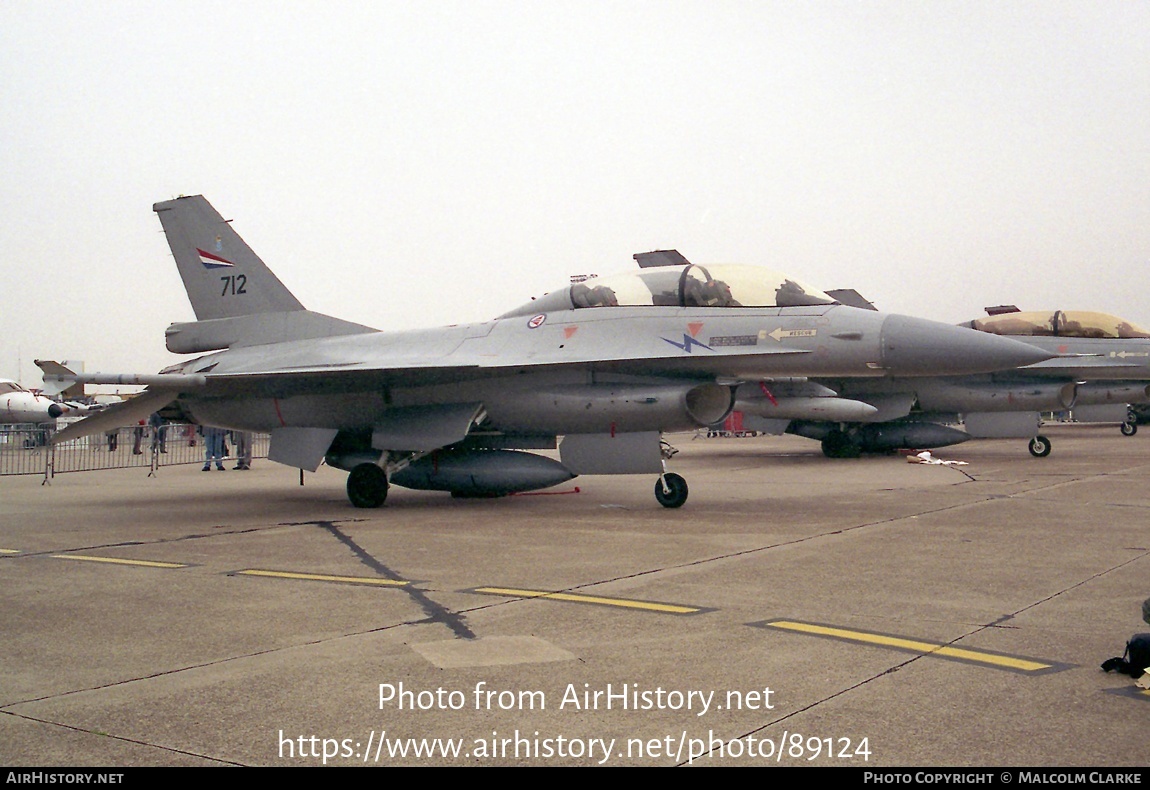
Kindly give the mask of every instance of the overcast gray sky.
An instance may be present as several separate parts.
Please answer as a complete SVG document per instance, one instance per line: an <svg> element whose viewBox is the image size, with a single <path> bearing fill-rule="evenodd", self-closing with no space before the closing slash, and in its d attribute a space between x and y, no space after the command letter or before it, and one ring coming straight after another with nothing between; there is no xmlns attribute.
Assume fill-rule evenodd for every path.
<svg viewBox="0 0 1150 790"><path fill-rule="evenodd" d="M181 194L203 193L307 307L386 330L485 320L564 283L572 273L627 270L634 252L674 247L696 262L744 262L773 267L822 288L856 287L884 309L957 322L1005 301L1027 308L1096 309L1150 325L1150 3L1103 0L1076 2L296 2L108 2L6 2L0 6L0 251L4 299L0 316L0 375L39 385L38 357L84 359L90 372L152 372L177 359L162 347L166 324L193 318L151 204Z"/></svg>

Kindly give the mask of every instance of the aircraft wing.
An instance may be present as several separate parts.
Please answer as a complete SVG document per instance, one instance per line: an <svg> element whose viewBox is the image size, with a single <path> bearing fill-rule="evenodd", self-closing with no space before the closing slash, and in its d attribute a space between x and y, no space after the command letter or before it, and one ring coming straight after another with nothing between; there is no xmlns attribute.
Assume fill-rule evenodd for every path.
<svg viewBox="0 0 1150 790"><path fill-rule="evenodd" d="M372 390L395 386L407 387L468 382L499 377L527 368L533 373L563 370L582 369L638 375L666 376L682 379L722 377L729 380L763 378L764 358L794 357L811 353L801 349L780 348L766 350L761 348L752 354L727 354L712 356L677 355L660 358L624 357L563 362L528 362L523 359L476 359L456 365L444 365L442 360L378 357L369 361L269 365L261 369L217 373L209 367L202 372L146 374L75 373L43 361L45 386L64 387L75 383L149 387L142 394L71 425L53 436L55 443L134 424L177 399L182 392L212 397L248 396L281 398L314 393L328 394Z"/></svg>
<svg viewBox="0 0 1150 790"><path fill-rule="evenodd" d="M764 377L764 357L794 357L811 353L805 350L784 348L755 354L730 354L712 357L625 358L543 363L476 361L471 364L450 365L404 360L402 364L388 364L382 361L304 365L299 367L277 366L238 372L171 373L159 374L45 373L45 381L59 386L74 382L126 386L148 386L146 393L163 392L172 401L182 392L194 392L209 395L260 395L280 397L315 392L325 393L355 391L368 387L429 385L472 381L496 377L527 368L534 372L581 369L684 378L760 379Z"/></svg>
<svg viewBox="0 0 1150 790"><path fill-rule="evenodd" d="M797 357L812 353L801 349L779 349L755 354L727 354L720 356L681 356L661 358L627 357L559 362L512 360L477 361L472 364L448 365L427 363L406 365L388 364L377 361L262 369L242 372L217 372L185 377L187 384L203 379L195 386L206 386L212 391L233 391L264 390L269 386L282 385L295 391L330 391L372 383L415 385L492 378L523 370L535 372L581 369L630 373L638 375L669 375L685 378L719 376L730 378L760 378L770 366L764 358Z"/></svg>

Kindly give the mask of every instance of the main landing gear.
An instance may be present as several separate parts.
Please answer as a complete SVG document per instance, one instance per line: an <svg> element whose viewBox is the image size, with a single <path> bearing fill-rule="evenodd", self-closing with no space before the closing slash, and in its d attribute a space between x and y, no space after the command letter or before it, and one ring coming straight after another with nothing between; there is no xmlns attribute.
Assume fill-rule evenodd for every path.
<svg viewBox="0 0 1150 790"><path fill-rule="evenodd" d="M362 463L355 466L350 473L347 480L347 492L349 499L356 508L378 508L383 504L387 496L389 485L385 471L375 463Z"/></svg>
<svg viewBox="0 0 1150 790"><path fill-rule="evenodd" d="M821 449L826 458L858 458L861 454L861 447L852 436L844 431L836 429L831 431L821 442Z"/></svg>
<svg viewBox="0 0 1150 790"><path fill-rule="evenodd" d="M1123 436L1132 436L1136 434L1137 430L1137 423L1132 421L1121 423L1120 430Z"/></svg>
<svg viewBox="0 0 1150 790"><path fill-rule="evenodd" d="M1041 435L1037 435L1030 440L1028 447L1029 452L1032 456L1040 458L1048 456L1051 451L1051 441L1046 437Z"/></svg>

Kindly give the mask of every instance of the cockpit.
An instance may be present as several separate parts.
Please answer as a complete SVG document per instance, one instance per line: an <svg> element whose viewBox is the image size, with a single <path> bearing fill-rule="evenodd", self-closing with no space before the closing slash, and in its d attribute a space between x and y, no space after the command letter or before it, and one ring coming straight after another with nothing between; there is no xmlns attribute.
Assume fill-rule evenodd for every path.
<svg viewBox="0 0 1150 790"><path fill-rule="evenodd" d="M602 277L594 277L549 294L505 314L503 318L562 310L604 307L632 307L653 306L702 308L779 307L794 307L835 304L835 300L826 294L805 284L764 268L737 264L696 265L688 264L683 266L662 266Z"/></svg>
<svg viewBox="0 0 1150 790"><path fill-rule="evenodd" d="M970 321L962 325L978 330L999 335L1080 338L1150 338L1150 333L1134 324L1109 314L1085 311L1036 311L1032 312L1010 312Z"/></svg>

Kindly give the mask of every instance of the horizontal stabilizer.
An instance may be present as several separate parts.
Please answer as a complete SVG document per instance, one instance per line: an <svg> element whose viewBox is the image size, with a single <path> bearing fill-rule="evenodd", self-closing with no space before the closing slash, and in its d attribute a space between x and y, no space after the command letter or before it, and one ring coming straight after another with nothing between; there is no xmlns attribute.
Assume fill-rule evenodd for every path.
<svg viewBox="0 0 1150 790"><path fill-rule="evenodd" d="M182 354L201 353L228 348L377 332L373 328L307 310L265 313L182 323L172 323L165 332L166 345L169 351Z"/></svg>
<svg viewBox="0 0 1150 790"><path fill-rule="evenodd" d="M175 399L175 392L164 390L147 391L126 401L113 405L54 434L51 441L55 444L128 426L137 425L141 420L145 420L153 413L165 407Z"/></svg>

